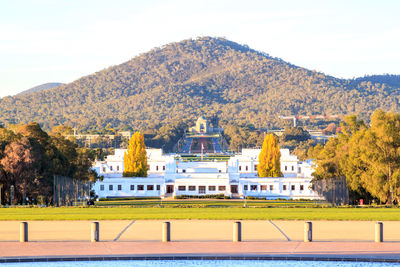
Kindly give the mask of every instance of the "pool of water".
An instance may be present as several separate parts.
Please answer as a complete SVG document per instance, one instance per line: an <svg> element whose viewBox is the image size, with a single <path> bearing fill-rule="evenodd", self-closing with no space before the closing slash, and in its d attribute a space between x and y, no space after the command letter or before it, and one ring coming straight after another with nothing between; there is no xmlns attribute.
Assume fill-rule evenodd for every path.
<svg viewBox="0 0 400 267"><path fill-rule="evenodd" d="M102 266L106 267L127 266L135 266L143 267L147 266L154 267L158 266L169 267L206 266L221 267L236 267L249 266L253 267L264 266L285 267L289 266L300 267L320 267L324 266L347 267L360 266L367 267L390 266L400 266L400 264L396 263L368 262L351 262L329 261L291 261L281 260L277 261L273 260L128 260L124 261L99 261L91 262L87 261L63 262L41 262L19 263L6 263L1 265L7 266L30 267L34 266L37 267L49 267L61 266L72 267L83 266L87 267Z"/></svg>

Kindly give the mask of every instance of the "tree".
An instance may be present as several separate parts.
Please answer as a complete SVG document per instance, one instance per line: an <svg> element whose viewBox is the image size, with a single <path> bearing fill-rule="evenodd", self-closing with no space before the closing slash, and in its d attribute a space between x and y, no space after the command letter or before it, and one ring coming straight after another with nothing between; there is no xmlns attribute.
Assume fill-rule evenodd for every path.
<svg viewBox="0 0 400 267"><path fill-rule="evenodd" d="M384 202L392 204L394 200L399 201L400 191L400 114L386 113L381 110L377 110L371 117L371 127L365 133L360 143L361 159L366 165L367 169L361 176L362 183L366 190L379 199Z"/></svg>
<svg viewBox="0 0 400 267"><path fill-rule="evenodd" d="M140 132L136 132L132 136L129 142L128 150L124 154L124 168L123 177L147 177L147 155L146 153L143 134L139 133Z"/></svg>
<svg viewBox="0 0 400 267"><path fill-rule="evenodd" d="M270 134L265 137L261 151L259 155L259 159L258 172L259 177L281 177L282 175L280 168L280 159L281 155L277 137L272 134Z"/></svg>
<svg viewBox="0 0 400 267"><path fill-rule="evenodd" d="M34 163L40 160L40 155L34 152L31 143L27 137L23 137L21 140L17 140L7 145L4 151L5 156L0 161L4 171L1 176L1 180L5 183L7 190L12 186L16 188L15 192L14 205L24 198L28 192L36 191L35 185L37 185L37 181L35 177Z"/></svg>

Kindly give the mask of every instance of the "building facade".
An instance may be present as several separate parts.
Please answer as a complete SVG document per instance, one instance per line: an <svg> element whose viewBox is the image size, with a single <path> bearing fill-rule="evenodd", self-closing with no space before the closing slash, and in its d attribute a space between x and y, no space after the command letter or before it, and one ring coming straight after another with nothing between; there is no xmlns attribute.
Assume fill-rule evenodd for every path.
<svg viewBox="0 0 400 267"><path fill-rule="evenodd" d="M296 156L290 154L288 149L281 149L281 165L282 177L258 177L257 170L260 149L243 149L242 153L228 157L224 160L200 159L188 159L178 154L163 154L161 149L146 149L148 161L148 177L122 177L123 167L123 160L125 149L116 149L114 155L110 155L103 161L95 162L93 169L100 175L104 177L103 181L98 181L92 186L99 198L132 197L170 197L184 195L196 196L221 194L233 198L244 198L249 196L270 199L322 199L312 188L311 184L313 168L311 162L300 162Z"/></svg>

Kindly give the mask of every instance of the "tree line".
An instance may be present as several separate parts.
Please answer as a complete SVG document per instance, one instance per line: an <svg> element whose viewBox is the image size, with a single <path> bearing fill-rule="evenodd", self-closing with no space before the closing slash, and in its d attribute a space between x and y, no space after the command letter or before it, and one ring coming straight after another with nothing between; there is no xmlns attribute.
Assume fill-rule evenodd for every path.
<svg viewBox="0 0 400 267"><path fill-rule="evenodd" d="M345 117L343 122L342 129L337 138L331 138L324 146L318 145L309 150L308 156L315 159L316 167L314 176L316 180L325 179L334 179L338 177L345 177L347 185L353 199L363 198L369 200L378 200L380 203L391 204L399 203L400 197L400 114L378 110L371 115L370 124L365 123L354 115Z"/></svg>
<svg viewBox="0 0 400 267"><path fill-rule="evenodd" d="M97 178L97 174L90 169L95 158L94 152L86 148L78 146L73 140L66 139L62 134L65 130L64 126L54 127L52 131L48 133L42 130L38 123L34 122L22 125L11 125L7 128L0 126L0 178L1 196L2 204L38 203L36 202L52 203L53 191L53 179L54 175L66 176L75 179L83 181L93 181Z"/></svg>

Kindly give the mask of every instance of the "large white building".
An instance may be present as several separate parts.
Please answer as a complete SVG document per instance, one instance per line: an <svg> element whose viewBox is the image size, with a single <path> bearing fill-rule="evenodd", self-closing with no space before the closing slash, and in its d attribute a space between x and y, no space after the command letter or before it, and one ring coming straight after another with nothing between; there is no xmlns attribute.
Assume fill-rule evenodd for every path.
<svg viewBox="0 0 400 267"><path fill-rule="evenodd" d="M313 170L310 162L300 162L296 156L290 154L288 149L281 149L281 170L284 177L258 177L257 173L258 157L261 149L243 149L241 154L228 157L223 161L218 161L194 160L190 161L177 154L163 154L161 149L146 149L149 168L148 177L134 177L130 178L122 177L123 167L123 160L125 149L116 149L115 154L109 156L103 161L96 161L94 167L98 174L105 178L101 181L97 181L94 185L94 189L99 198L126 197L169 197L183 195L210 195L223 194L232 198L243 198L250 196L271 199L281 198L288 199L318 199L322 198L312 189L311 183Z"/></svg>

